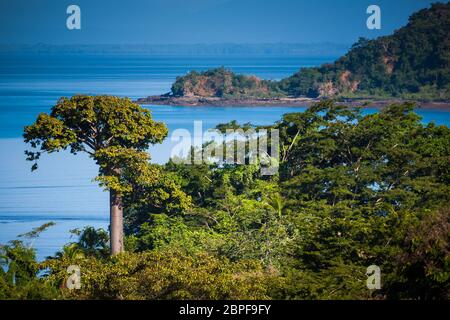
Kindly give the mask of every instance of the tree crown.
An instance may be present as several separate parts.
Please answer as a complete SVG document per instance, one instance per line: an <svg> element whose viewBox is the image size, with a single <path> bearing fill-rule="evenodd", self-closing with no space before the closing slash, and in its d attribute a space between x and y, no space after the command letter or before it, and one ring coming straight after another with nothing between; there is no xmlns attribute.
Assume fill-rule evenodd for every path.
<svg viewBox="0 0 450 320"><path fill-rule="evenodd" d="M148 161L150 157L146 150L152 144L161 143L167 135L168 130L164 123L154 121L149 110L143 108L129 99L110 96L92 96L78 95L71 98L61 98L52 109L50 114L41 113L34 124L25 127L24 140L31 145L33 151L26 150L27 160L35 162L31 170L37 169L37 161L42 153L51 153L69 149L71 153L86 152L100 167L100 174L97 179L106 187L120 191L127 191L130 187L125 187L127 178L122 176L129 170L124 170L130 163L142 173L146 170Z"/></svg>

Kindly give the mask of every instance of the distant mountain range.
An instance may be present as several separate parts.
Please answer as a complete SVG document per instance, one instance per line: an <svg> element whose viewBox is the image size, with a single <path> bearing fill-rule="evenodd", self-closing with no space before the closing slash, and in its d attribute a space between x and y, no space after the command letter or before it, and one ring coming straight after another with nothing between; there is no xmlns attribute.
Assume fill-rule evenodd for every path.
<svg viewBox="0 0 450 320"><path fill-rule="evenodd" d="M0 53L35 53L58 54L144 54L167 55L221 55L238 54L261 55L286 55L312 57L334 57L342 55L350 48L350 44L322 43L297 44L285 43L248 44L224 43L222 44L173 44L155 45L149 44L119 45L115 44L107 45L55 45L45 44L23 45L10 45L6 44L0 45Z"/></svg>

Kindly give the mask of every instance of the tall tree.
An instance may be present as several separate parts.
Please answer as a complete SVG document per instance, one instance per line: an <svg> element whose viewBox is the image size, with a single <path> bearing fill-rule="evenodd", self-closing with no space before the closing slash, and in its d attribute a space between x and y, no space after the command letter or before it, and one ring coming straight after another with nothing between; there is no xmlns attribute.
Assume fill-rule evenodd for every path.
<svg viewBox="0 0 450 320"><path fill-rule="evenodd" d="M61 98L52 109L50 114L41 113L33 125L25 127L24 140L31 145L33 151L26 150L27 160L35 162L31 170L37 169L37 161L42 153L52 153L67 149L72 153L85 152L99 165L99 174L96 179L110 192L110 231L111 255L124 251L123 234L123 194L132 191L136 181L142 179L147 181L157 174L148 164L150 157L146 151L151 144L161 143L167 135L168 129L163 123L154 121L149 110L144 109L127 98L121 98L110 96L86 96L78 95L71 98Z"/></svg>

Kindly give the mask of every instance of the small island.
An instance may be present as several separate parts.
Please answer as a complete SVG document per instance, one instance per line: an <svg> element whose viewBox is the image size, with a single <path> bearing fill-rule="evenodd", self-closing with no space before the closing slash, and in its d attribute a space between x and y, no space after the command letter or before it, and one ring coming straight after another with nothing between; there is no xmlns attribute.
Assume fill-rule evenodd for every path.
<svg viewBox="0 0 450 320"><path fill-rule="evenodd" d="M396 102L414 101L419 107L442 109L450 109L450 59L448 54L450 47L448 40L450 22L449 18L450 4L437 4L428 9L421 10L410 17L408 24L390 35L371 40L360 38L346 54L333 63L311 68L302 68L291 76L278 81L266 80L250 75L240 75L221 67L203 72L191 71L186 75L178 77L173 84L170 92L163 95L141 98L136 101L141 104L199 106L308 106L324 99L331 99L349 104L380 107Z"/></svg>

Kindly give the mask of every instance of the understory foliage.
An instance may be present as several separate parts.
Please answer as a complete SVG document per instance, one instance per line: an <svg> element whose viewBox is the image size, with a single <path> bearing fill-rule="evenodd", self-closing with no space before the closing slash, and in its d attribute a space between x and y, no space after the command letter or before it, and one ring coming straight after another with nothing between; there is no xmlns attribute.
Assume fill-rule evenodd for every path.
<svg viewBox="0 0 450 320"><path fill-rule="evenodd" d="M217 257L204 252L196 254L187 255L176 250L166 250L164 251L148 251L136 253L125 253L115 257L104 260L88 257L76 260L78 266L83 270L81 290L69 290L64 287L63 283L67 276L67 267L75 262L71 259L49 260L44 264L52 270L46 280L62 287L61 294L63 298L78 299L203 299L268 299L266 283L270 277L261 264L256 261L233 263L226 259Z"/></svg>
<svg viewBox="0 0 450 320"><path fill-rule="evenodd" d="M327 101L315 105L304 112L286 114L272 127L280 130L280 165L278 175L261 177L258 165L205 164L189 165L170 162L163 166L152 165L154 180L134 178L132 189L124 200L126 227L126 253L111 257L107 256L108 237L105 231L90 228L74 231L79 237L78 241L67 245L61 252L41 263L35 261L33 250L16 241L1 248L1 256L4 268L0 270L0 298L131 299L448 299L450 279L449 233L450 229L450 128L431 123L424 125L411 104L394 104L375 113L365 115L358 109ZM81 290L69 290L64 287L69 264L81 267ZM366 270L371 264L381 267L381 290L368 290L366 284ZM219 127L236 126L236 121ZM38 269L43 275L37 278Z"/></svg>

